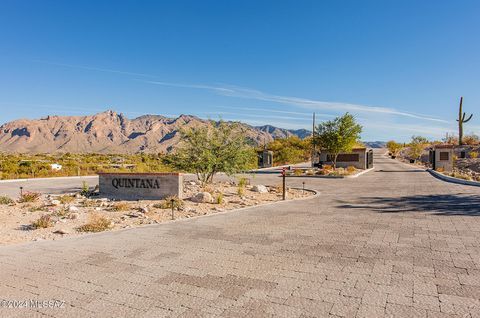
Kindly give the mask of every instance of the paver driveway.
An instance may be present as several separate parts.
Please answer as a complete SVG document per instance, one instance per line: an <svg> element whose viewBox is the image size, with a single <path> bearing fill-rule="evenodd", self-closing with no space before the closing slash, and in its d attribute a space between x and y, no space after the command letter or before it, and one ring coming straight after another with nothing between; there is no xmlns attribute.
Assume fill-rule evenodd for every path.
<svg viewBox="0 0 480 318"><path fill-rule="evenodd" d="M320 190L322 195L310 200L291 202L166 224L48 242L38 242L0 248L0 298L11 300L32 299L40 300L57 299L66 301L63 309L0 309L0 317L52 316L57 317L271 317L480 317L480 188L451 184L435 179L427 173L391 160L377 158L375 170L356 179L344 180L322 179L305 179L307 185ZM272 176L258 176L253 181L263 182ZM299 184L302 179L288 179Z"/></svg>

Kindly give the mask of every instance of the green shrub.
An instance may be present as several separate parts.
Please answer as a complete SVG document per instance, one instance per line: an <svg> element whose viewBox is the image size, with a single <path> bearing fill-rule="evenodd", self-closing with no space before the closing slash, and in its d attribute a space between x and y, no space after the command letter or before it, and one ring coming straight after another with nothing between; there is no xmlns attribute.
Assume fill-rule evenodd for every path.
<svg viewBox="0 0 480 318"><path fill-rule="evenodd" d="M238 186L237 193L239 196L243 196L245 192L246 186L248 182L248 179L244 177L241 177L238 182Z"/></svg>
<svg viewBox="0 0 480 318"><path fill-rule="evenodd" d="M0 196L0 205L7 205L15 203L13 202L15 201L10 198L11 197L5 196Z"/></svg>
<svg viewBox="0 0 480 318"><path fill-rule="evenodd" d="M295 169L294 171L294 175L296 176L300 176L304 174L302 173L304 173L302 169Z"/></svg>
<svg viewBox="0 0 480 318"><path fill-rule="evenodd" d="M52 227L54 223L50 215L46 214L44 215L43 215L38 219L31 223L32 228L36 229Z"/></svg>
<svg viewBox="0 0 480 318"><path fill-rule="evenodd" d="M81 195L84 196L89 196L90 193L88 184L86 183L88 182L83 181L82 184L82 188L80 192Z"/></svg>
<svg viewBox="0 0 480 318"><path fill-rule="evenodd" d="M217 197L216 198L216 203L219 204L223 204L224 200L224 198L223 193L219 193Z"/></svg>

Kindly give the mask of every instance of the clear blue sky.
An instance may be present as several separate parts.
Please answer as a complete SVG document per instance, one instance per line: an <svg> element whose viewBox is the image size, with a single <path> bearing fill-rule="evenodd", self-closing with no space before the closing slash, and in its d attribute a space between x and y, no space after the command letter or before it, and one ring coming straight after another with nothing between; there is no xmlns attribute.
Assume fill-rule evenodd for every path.
<svg viewBox="0 0 480 318"><path fill-rule="evenodd" d="M270 124L288 128L311 128L311 112L316 111L320 121L350 111L364 126L363 140L407 140L414 134L440 138L447 132L454 132L459 97L463 95L465 111L475 113L473 120L466 125L466 132L480 133L480 1L423 1L413 0L391 1L259 1L35 1L1 0L0 8L0 123L19 118L37 118L48 114L69 115L91 114L111 108L132 118L145 113L171 115L192 114L204 117L241 120L255 125Z"/></svg>

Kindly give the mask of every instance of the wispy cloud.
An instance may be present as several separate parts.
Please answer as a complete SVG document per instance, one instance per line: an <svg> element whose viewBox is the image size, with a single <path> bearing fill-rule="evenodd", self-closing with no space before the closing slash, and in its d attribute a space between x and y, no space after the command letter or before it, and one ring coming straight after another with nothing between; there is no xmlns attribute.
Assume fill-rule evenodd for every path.
<svg viewBox="0 0 480 318"><path fill-rule="evenodd" d="M213 106L217 108L227 109L231 109L233 108L237 110L242 110L259 112L274 113L284 114L299 115L310 118L312 117L312 113L310 112L299 112L291 111L275 110L270 108L254 107L246 107L226 106ZM337 116L330 114L316 113L316 117L321 117L332 118Z"/></svg>
<svg viewBox="0 0 480 318"><path fill-rule="evenodd" d="M264 92L259 90L232 85L225 85L221 84L217 85L195 84L175 83L166 81L152 80L161 78L160 76L151 74L130 72L119 70L80 65L53 62L49 61L35 60L36 62L65 67L112 73L116 74L147 78L151 78L151 80L141 79L135 79L135 80L154 85L183 88L208 90L220 95L263 101L273 102L285 105L293 106L314 111L326 110L336 113L341 112L364 113L389 115L406 118L410 118L440 123L449 123L449 121L432 116L399 110L394 108L356 104L350 103L322 101L305 98L272 94ZM269 110L272 112L283 112L280 110ZM323 114L326 116L331 116L331 114Z"/></svg>
<svg viewBox="0 0 480 318"><path fill-rule="evenodd" d="M112 73L124 75L136 76L154 78L158 78L158 76L150 74L131 72L111 69L101 68L89 66L72 64L60 63L50 61L40 60L31 60L34 62L45 64L70 68L81 69L93 71Z"/></svg>
<svg viewBox="0 0 480 318"><path fill-rule="evenodd" d="M235 86L228 85L224 86L217 86L190 84L182 84L141 80L147 83L166 86L190 88L203 89L211 90L226 96L273 102L300 107L305 109L316 110L343 111L369 113L383 114L406 117L436 122L447 123L448 121L430 116L408 112L400 111L392 108L371 106L356 104L336 102L329 102L295 97L276 95L263 92L258 90Z"/></svg>

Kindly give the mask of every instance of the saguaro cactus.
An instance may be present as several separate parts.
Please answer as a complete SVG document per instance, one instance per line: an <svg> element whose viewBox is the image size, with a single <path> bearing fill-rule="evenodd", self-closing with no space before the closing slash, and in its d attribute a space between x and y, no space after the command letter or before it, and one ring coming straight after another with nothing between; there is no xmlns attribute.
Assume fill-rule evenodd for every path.
<svg viewBox="0 0 480 318"><path fill-rule="evenodd" d="M459 140L458 138L459 145L463 145L463 124L466 123L472 119L473 115L474 114L470 114L470 115L467 120L466 118L465 120L466 114L463 110L462 106L463 102L463 97L460 98L459 113L459 117L457 120L459 127Z"/></svg>

